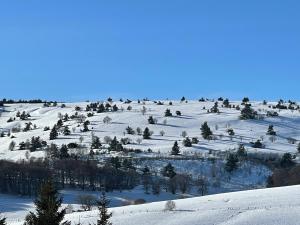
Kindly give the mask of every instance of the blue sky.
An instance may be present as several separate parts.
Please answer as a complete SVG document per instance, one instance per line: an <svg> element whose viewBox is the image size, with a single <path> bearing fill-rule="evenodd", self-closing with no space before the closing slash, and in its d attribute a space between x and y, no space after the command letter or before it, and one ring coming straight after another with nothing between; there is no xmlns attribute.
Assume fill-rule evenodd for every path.
<svg viewBox="0 0 300 225"><path fill-rule="evenodd" d="M13 98L37 98L72 101L89 99L94 100L108 97L139 98L147 97L160 99L186 97L191 98L224 96L233 99L239 99L245 96L255 99L300 99L299 93L300 77L300 1L257 0L245 1L235 0L209 0L205 1L197 0L118 0L90 0L86 1L66 0L14 0L2 0L0 4L0 97Z"/></svg>

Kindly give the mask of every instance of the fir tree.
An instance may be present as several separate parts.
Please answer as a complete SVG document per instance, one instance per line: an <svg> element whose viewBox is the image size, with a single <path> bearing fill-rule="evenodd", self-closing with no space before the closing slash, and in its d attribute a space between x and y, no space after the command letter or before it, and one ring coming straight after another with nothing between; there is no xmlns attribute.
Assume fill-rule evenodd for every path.
<svg viewBox="0 0 300 225"><path fill-rule="evenodd" d="M246 104L244 108L241 111L240 119L244 120L251 119L255 119L255 118L257 114L257 112L253 110L249 104Z"/></svg>
<svg viewBox="0 0 300 225"><path fill-rule="evenodd" d="M57 225L61 224L66 225L71 223L69 222L65 222L61 223L66 213L66 209L59 210L62 204L62 198L59 197L59 193L58 192L54 187L51 181L49 181L42 185L42 186L38 196L34 203L36 208L36 213L31 212L26 216L24 225Z"/></svg>
<svg viewBox="0 0 300 225"><path fill-rule="evenodd" d="M186 137L183 141L183 145L186 147L192 147L192 142L189 137Z"/></svg>
<svg viewBox="0 0 300 225"><path fill-rule="evenodd" d="M285 168L290 167L293 165L294 165L293 158L291 154L289 153L285 153L282 157L280 163L281 167Z"/></svg>
<svg viewBox="0 0 300 225"><path fill-rule="evenodd" d="M170 110L171 109L166 109L165 113L165 117L171 117L172 115L172 114Z"/></svg>
<svg viewBox="0 0 300 225"><path fill-rule="evenodd" d="M112 225L112 223L108 220L112 217L112 213L109 213L107 207L108 209L109 201L106 197L104 191L101 196L99 201L97 201L98 208L99 212L99 216L100 218L101 219L97 220L97 225Z"/></svg>
<svg viewBox="0 0 300 225"><path fill-rule="evenodd" d="M225 99L223 102L224 107L227 108L228 108L230 104L228 99Z"/></svg>
<svg viewBox="0 0 300 225"><path fill-rule="evenodd" d="M225 166L226 171L231 172L236 169L237 169L238 158L236 154L229 154L229 157L228 155L227 160Z"/></svg>
<svg viewBox="0 0 300 225"><path fill-rule="evenodd" d="M60 149L60 158L62 159L69 158L68 147L67 146L63 144Z"/></svg>
<svg viewBox="0 0 300 225"><path fill-rule="evenodd" d="M146 127L143 133L143 138L146 139L150 139L151 138L151 134L149 129L150 128Z"/></svg>
<svg viewBox="0 0 300 225"><path fill-rule="evenodd" d="M129 125L126 129L127 134L134 135L135 133L135 132Z"/></svg>
<svg viewBox="0 0 300 225"><path fill-rule="evenodd" d="M267 135L274 135L275 137L276 133L274 130L274 126L273 125L269 125L267 133Z"/></svg>
<svg viewBox="0 0 300 225"><path fill-rule="evenodd" d="M89 123L89 121L85 121L83 125L83 130L81 131L85 132L89 131L88 125Z"/></svg>
<svg viewBox="0 0 300 225"><path fill-rule="evenodd" d="M110 143L108 149L110 151L115 151L119 152L124 150L122 144L120 143L119 142L116 137L116 135Z"/></svg>
<svg viewBox="0 0 300 225"><path fill-rule="evenodd" d="M155 124L155 120L154 120L153 116L149 116L148 121L149 124Z"/></svg>
<svg viewBox="0 0 300 225"><path fill-rule="evenodd" d="M64 135L66 136L70 135L71 132L70 131L68 126L65 126L63 132Z"/></svg>
<svg viewBox="0 0 300 225"><path fill-rule="evenodd" d="M99 149L102 145L100 141L99 137L95 136L92 136L92 141L91 148L94 149Z"/></svg>
<svg viewBox="0 0 300 225"><path fill-rule="evenodd" d="M173 178L176 174L175 170L171 163L169 163L163 168L162 175L166 177Z"/></svg>
<svg viewBox="0 0 300 225"><path fill-rule="evenodd" d="M53 140L57 138L58 134L56 125L54 125L50 133L50 140Z"/></svg>
<svg viewBox="0 0 300 225"><path fill-rule="evenodd" d="M6 225L6 218L4 217L0 217L0 225Z"/></svg>
<svg viewBox="0 0 300 225"><path fill-rule="evenodd" d="M178 145L178 143L179 142L175 141L173 147L172 148L171 155L179 155L180 153L180 149Z"/></svg>
<svg viewBox="0 0 300 225"><path fill-rule="evenodd" d="M210 139L212 134L213 134L207 123L208 122L204 122L201 127L201 133L203 138L206 139Z"/></svg>

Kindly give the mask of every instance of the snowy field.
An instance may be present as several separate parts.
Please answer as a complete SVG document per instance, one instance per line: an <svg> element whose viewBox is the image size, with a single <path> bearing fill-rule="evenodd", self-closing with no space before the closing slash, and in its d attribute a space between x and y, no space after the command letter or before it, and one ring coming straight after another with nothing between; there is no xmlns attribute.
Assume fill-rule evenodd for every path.
<svg viewBox="0 0 300 225"><path fill-rule="evenodd" d="M88 103L84 102L80 103L66 103L66 108L56 107L43 107L43 104L13 104L5 106L5 111L0 118L0 130L8 130L19 125L22 129L28 121L22 121L17 118L14 122L7 123L8 118L15 116L18 111L23 112L30 113L31 116L30 121L38 127L27 132L14 133L14 140L17 144L34 136L39 136L48 143L65 144L72 142L79 142L79 137L84 136L83 144L90 145L92 132L102 140L106 136L121 138L125 136L131 139L135 143L127 146L129 148L135 148L143 150L148 150L149 148L156 153L165 154L169 154L173 145L174 141L182 141L181 133L185 130L188 137L198 137L200 142L191 148L181 147L181 153L196 153L206 154L212 151L226 151L234 148L240 143L244 143L250 152L265 152L279 154L287 152L296 153L297 150L295 145L288 142L288 138L292 138L296 140L300 140L300 115L299 111L283 110L273 110L279 112L279 117L267 117L262 120L239 120L240 110L219 107L220 113L207 113L207 109L209 109L213 106L214 102L205 102L191 101L184 103L173 101L173 105L168 105L169 101L165 101L165 105L158 105L152 102L145 102L145 105L134 102L127 104L120 102L113 102L121 109L125 109L117 112L96 113L93 117L87 118L91 123L90 127L91 131L82 133L78 124L74 120L64 123L64 125L69 125L70 130L74 129L68 137L61 135L57 140L49 141L49 135L50 131L43 131L45 126L52 127L58 120L58 113L72 115L75 113L75 106L80 106L83 110L78 113L86 115L85 108ZM24 159L26 151L17 151L9 151L8 147L12 139L8 137L0 138L0 159L18 160ZM135 142L141 136L124 134L125 130L129 126L135 129L139 126L143 131L146 126L153 132L152 140L144 140L139 144ZM206 121L214 133L219 139L211 141L203 140L201 137L200 128L201 124ZM260 102L252 102L253 109L264 115L268 110L273 111ZM266 134L268 127L271 123L278 134L275 141L271 142ZM248 142L254 142L258 139L262 139L265 149L252 149ZM43 157L45 153L37 151L30 153L28 157ZM148 116L152 116L157 120L157 124L148 124ZM164 113L167 108L173 113L174 117L164 117ZM227 128L232 128L235 134L231 139L227 132ZM103 123L103 117L109 116L112 120L109 124ZM144 105L147 110L144 115L140 112ZM180 117L175 115L175 111L179 111L183 114ZM231 102L231 104L240 105L242 102ZM165 135L161 136L159 131L164 131ZM132 110L127 110L128 105L132 106ZM275 105L275 102L268 104Z"/></svg>
<svg viewBox="0 0 300 225"><path fill-rule="evenodd" d="M134 224L145 225L262 225L294 225L299 224L300 216L299 212L300 208L300 186L285 187L268 189L245 191L207 196L190 199L176 200L176 209L173 211L164 211L165 202L159 202L142 205L113 208L110 209L113 213L112 221L114 225L130 225ZM72 225L80 222L84 224L95 223L97 218L97 211L95 211L67 214L66 219L72 221ZM8 217L13 216L8 221L10 225L21 225L24 214L24 212L19 213L5 213ZM22 202L19 206L22 207Z"/></svg>

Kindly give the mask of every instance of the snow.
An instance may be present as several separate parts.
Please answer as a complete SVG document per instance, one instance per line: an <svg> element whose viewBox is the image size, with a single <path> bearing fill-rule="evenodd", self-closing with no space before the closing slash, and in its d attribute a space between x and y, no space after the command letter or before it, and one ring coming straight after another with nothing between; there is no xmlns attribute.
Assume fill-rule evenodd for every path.
<svg viewBox="0 0 300 225"><path fill-rule="evenodd" d="M143 140L141 144L133 144L126 146L143 150L151 148L154 152L158 152L162 154L168 154L175 140L182 142L181 132L186 131L189 137L199 137L200 143L190 148L181 147L181 151L187 153L195 152L200 153L207 153L210 151L224 151L235 148L239 143L244 143L250 147L248 151L255 152L265 152L279 154L287 152L295 153L296 149L295 145L288 143L287 138L300 139L299 125L300 123L300 115L299 111L283 110L279 112L280 116L273 118L266 118L263 120L249 120L245 121L239 119L240 111L234 109L220 108L221 114L207 113L207 110L213 106L214 102L205 102L191 101L184 103L173 101L173 105L168 105L169 101L165 101L165 105L157 105L152 102L145 102L145 105L134 102L130 104L119 102L114 103L120 108L123 107L124 111L101 113L87 119L91 122L90 127L96 136L100 137L102 141L104 136L116 136L119 138L124 137L124 133L127 126L131 126L133 129L149 127L154 133L151 140ZM17 120L10 123L5 122L11 117L15 117L16 111L21 111L30 112L32 123L37 125L37 129L26 132L15 133L16 138L13 139L17 144L34 136L39 136L44 140L59 144L74 142L79 142L79 135L84 137L84 144L89 145L91 138L91 132L81 133L75 121L70 121L65 124L76 128L76 132L67 137L62 136L58 139L53 141L49 141L49 131L44 132L43 129L46 126L52 127L58 121L58 113L73 115L75 112L75 106L79 106L84 109L88 102L66 103L67 108L53 107L45 107L41 104L12 104L4 109L8 112L4 112L0 118L0 129L10 129L20 123L22 129L27 121L21 121ZM0 158L4 159L17 160L25 158L25 151L20 151L12 152L8 151L8 146L12 139L5 137L0 139ZM202 139L200 133L200 126L206 120L215 135L223 135L218 140L208 141ZM267 129L270 124L274 124L274 128L278 135L274 143L271 142L266 134ZM266 149L254 149L249 146L250 142L263 138ZM269 110L268 106L263 105L259 102L252 102L254 109L261 111L262 114ZM182 111L182 116L164 117L164 112L168 107L174 115L177 110ZM151 115L159 122L154 125L148 124L147 118ZM226 131L229 127L234 129L235 135L231 140ZM106 116L112 117L112 122L109 124L104 124L102 119ZM30 153L30 156L39 157L44 157L43 152ZM135 142L139 135L125 135ZM147 109L146 114L142 116L141 109L144 105ZM165 137L158 134L161 130L165 131ZM128 105L132 106L132 111L127 110ZM236 105L241 102L230 102ZM167 124L162 123L167 119ZM81 114L87 114L83 110ZM214 127L218 126L217 131Z"/></svg>
<svg viewBox="0 0 300 225"><path fill-rule="evenodd" d="M115 225L130 225L134 224L145 225L210 225L214 224L223 225L254 225L258 224L271 225L294 225L299 223L300 217L299 211L300 209L300 186L285 187L237 192L185 199L175 201L177 208L173 211L165 211L165 202L158 202L141 205L118 207L109 209L113 212L112 223ZM98 215L98 211L94 210L89 212L76 212L66 215L66 220L70 220L74 224L80 222L84 224L95 223ZM21 225L23 217L15 213L5 213L6 216L15 215L8 220L10 225Z"/></svg>

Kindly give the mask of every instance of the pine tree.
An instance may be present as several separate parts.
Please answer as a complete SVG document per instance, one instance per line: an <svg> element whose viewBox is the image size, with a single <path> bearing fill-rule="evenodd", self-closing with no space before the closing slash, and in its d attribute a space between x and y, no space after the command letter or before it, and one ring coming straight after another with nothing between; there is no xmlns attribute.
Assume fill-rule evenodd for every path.
<svg viewBox="0 0 300 225"><path fill-rule="evenodd" d="M171 109L166 109L165 113L165 117L171 117L172 115L172 114L170 110Z"/></svg>
<svg viewBox="0 0 300 225"><path fill-rule="evenodd" d="M178 145L178 143L179 142L175 141L173 147L172 148L171 155L179 155L180 153L180 149Z"/></svg>
<svg viewBox="0 0 300 225"><path fill-rule="evenodd" d="M189 137L186 137L183 141L183 145L186 147L192 147L192 142Z"/></svg>
<svg viewBox="0 0 300 225"><path fill-rule="evenodd" d="M276 132L274 130L274 126L273 125L269 125L267 133L267 135L276 135Z"/></svg>
<svg viewBox="0 0 300 225"><path fill-rule="evenodd" d="M110 151L115 151L119 152L124 150L122 144L120 143L119 142L116 137L116 135L110 143L108 149Z"/></svg>
<svg viewBox="0 0 300 225"><path fill-rule="evenodd" d="M163 168L162 175L166 177L172 178L176 175L175 168L171 165L173 164L169 163Z"/></svg>
<svg viewBox="0 0 300 225"><path fill-rule="evenodd" d="M241 111L240 119L244 120L251 119L255 119L255 118L257 114L257 112L253 110L249 104L245 104L245 106Z"/></svg>
<svg viewBox="0 0 300 225"><path fill-rule="evenodd" d="M203 138L206 139L210 139L212 134L213 134L207 123L208 122L204 122L201 127L201 133Z"/></svg>
<svg viewBox="0 0 300 225"><path fill-rule="evenodd" d="M85 121L83 125L83 130L81 131L85 132L89 131L88 125L89 123L89 121Z"/></svg>
<svg viewBox="0 0 300 225"><path fill-rule="evenodd" d="M36 208L36 213L31 212L26 216L24 225L57 225L61 224L66 225L71 223L69 222L65 222L61 223L66 213L66 209L59 210L62 204L62 198L59 198L59 194L58 192L54 187L51 181L49 181L42 185L42 186L38 196L34 203Z"/></svg>
<svg viewBox="0 0 300 225"><path fill-rule="evenodd" d="M151 134L149 129L150 128L146 127L143 133L143 138L146 139L150 139L151 138Z"/></svg>
<svg viewBox="0 0 300 225"><path fill-rule="evenodd" d="M153 116L149 116L148 121L149 124L155 124L155 120L154 120Z"/></svg>
<svg viewBox="0 0 300 225"><path fill-rule="evenodd" d="M53 140L57 138L58 134L56 125L54 125L50 133L50 140Z"/></svg>
<svg viewBox="0 0 300 225"><path fill-rule="evenodd" d="M62 159L69 158L70 155L69 155L68 151L68 147L67 146L63 144L60 149L60 158Z"/></svg>
<svg viewBox="0 0 300 225"><path fill-rule="evenodd" d="M6 218L4 217L0 217L0 225L6 225Z"/></svg>
<svg viewBox="0 0 300 225"><path fill-rule="evenodd" d="M66 136L70 135L71 132L70 131L68 126L65 126L63 132L64 135Z"/></svg>
<svg viewBox="0 0 300 225"><path fill-rule="evenodd" d="M104 191L101 196L99 201L97 201L98 208L99 212L99 216L100 218L101 219L97 220L97 225L112 225L112 223L108 220L112 217L112 213L108 213L108 209L107 209L109 204L109 200L107 200Z"/></svg>
<svg viewBox="0 0 300 225"><path fill-rule="evenodd" d="M92 141L91 148L94 149L99 149L102 145L100 141L99 137L95 136L92 136Z"/></svg>
<svg viewBox="0 0 300 225"><path fill-rule="evenodd" d="M231 172L236 169L237 169L238 158L236 154L229 154L228 158L227 156L227 161L225 165L225 167L226 171Z"/></svg>
<svg viewBox="0 0 300 225"><path fill-rule="evenodd" d="M129 125L126 129L127 134L134 135L135 133L135 132Z"/></svg>

